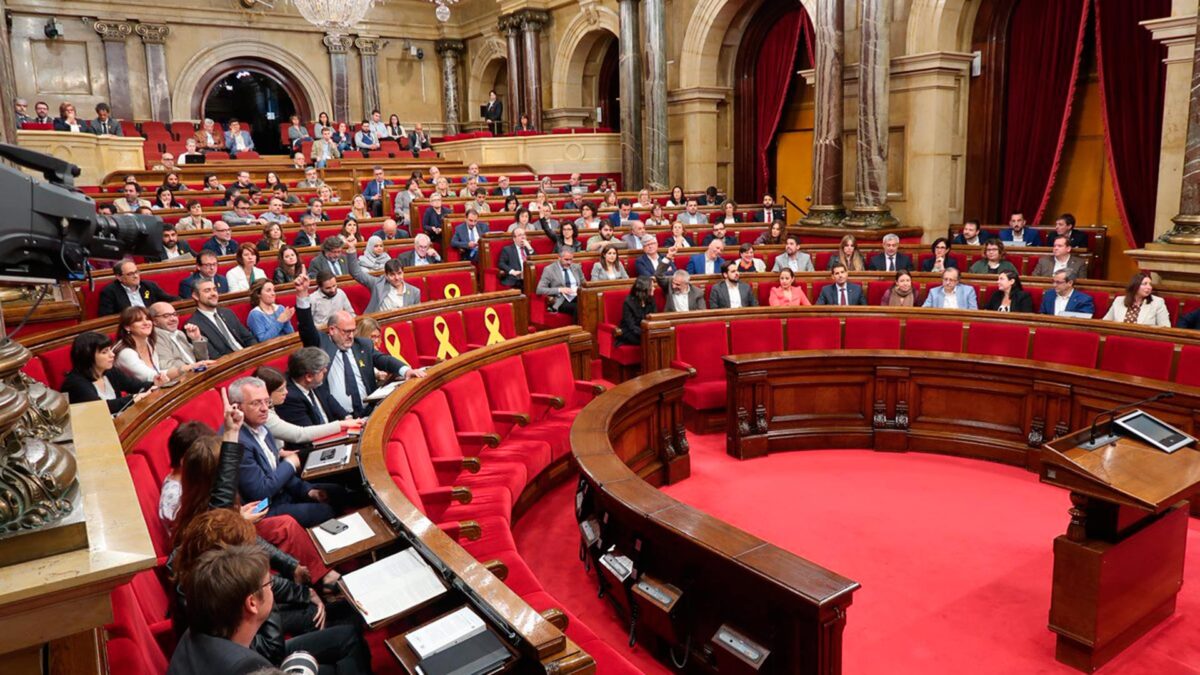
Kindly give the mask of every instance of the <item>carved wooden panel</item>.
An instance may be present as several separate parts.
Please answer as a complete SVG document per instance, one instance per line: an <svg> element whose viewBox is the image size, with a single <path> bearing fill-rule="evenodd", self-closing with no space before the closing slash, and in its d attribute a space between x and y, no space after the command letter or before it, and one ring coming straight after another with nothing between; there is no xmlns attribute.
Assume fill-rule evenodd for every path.
<svg viewBox="0 0 1200 675"><path fill-rule="evenodd" d="M1030 387L1012 383L991 381L965 376L926 375L913 378L914 395L909 416L913 427L941 426L950 429L977 428L997 433L1022 436L1025 414L1025 400Z"/></svg>

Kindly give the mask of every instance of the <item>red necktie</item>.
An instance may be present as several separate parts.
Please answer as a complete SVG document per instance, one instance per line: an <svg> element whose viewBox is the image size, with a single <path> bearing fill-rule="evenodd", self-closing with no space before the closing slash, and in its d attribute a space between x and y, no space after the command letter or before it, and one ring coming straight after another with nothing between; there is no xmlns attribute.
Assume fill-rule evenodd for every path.
<svg viewBox="0 0 1200 675"><path fill-rule="evenodd" d="M846 290L844 286L839 289L840 295L840 299L839 304L844 306L848 304Z"/></svg>

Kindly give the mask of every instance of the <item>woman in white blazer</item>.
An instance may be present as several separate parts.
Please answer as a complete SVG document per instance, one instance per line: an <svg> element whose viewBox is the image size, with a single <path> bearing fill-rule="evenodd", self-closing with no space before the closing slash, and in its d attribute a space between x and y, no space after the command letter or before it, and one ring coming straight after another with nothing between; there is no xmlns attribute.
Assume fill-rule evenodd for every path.
<svg viewBox="0 0 1200 675"><path fill-rule="evenodd" d="M1138 272L1130 281L1123 296L1116 297L1104 319L1110 321L1153 326L1170 327L1171 323L1165 301L1161 297L1153 295L1153 281L1147 272Z"/></svg>

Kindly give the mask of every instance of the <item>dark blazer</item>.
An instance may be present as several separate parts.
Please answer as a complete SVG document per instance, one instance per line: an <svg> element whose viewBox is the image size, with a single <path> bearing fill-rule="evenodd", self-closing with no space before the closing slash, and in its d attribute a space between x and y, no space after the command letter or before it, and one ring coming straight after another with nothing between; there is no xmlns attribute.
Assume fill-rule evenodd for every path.
<svg viewBox="0 0 1200 675"><path fill-rule="evenodd" d="M1069 235L1069 245L1073 248L1087 248L1089 239L1088 235L1076 229L1072 228ZM1048 236L1052 245L1053 239L1057 234Z"/></svg>
<svg viewBox="0 0 1200 675"><path fill-rule="evenodd" d="M210 358L216 359L236 351L215 324L197 310L192 315L186 323L198 326L202 335L209 341L209 352ZM257 344L258 340L254 334L242 324L232 310L222 307L218 307L215 312L223 321L235 339L244 347Z"/></svg>
<svg viewBox="0 0 1200 675"><path fill-rule="evenodd" d="M120 122L114 118L110 117L106 125L98 119L93 119L84 126L84 130L97 135L107 134L117 136L122 136L123 134Z"/></svg>
<svg viewBox="0 0 1200 675"><path fill-rule="evenodd" d="M494 196L501 196L518 195L522 194L520 187L510 185L506 192L504 188L496 187L490 192Z"/></svg>
<svg viewBox="0 0 1200 675"><path fill-rule="evenodd" d="M1010 306L1010 312L1034 313L1034 307L1032 295L1026 291L1013 289ZM1001 290L997 290L992 293L983 309L994 311L998 311L1002 303L1004 294Z"/></svg>
<svg viewBox="0 0 1200 675"><path fill-rule="evenodd" d="M1022 239L1027 246L1042 246L1042 241L1040 232L1027 226L1022 233ZM999 238L1003 241L1011 243L1014 239L1014 235L1011 229L1005 229L1000 232Z"/></svg>
<svg viewBox="0 0 1200 675"><path fill-rule="evenodd" d="M231 255L235 254L238 248L239 244L236 240L231 239L226 242L222 242L214 236L207 240L202 247L202 250L212 251L219 256Z"/></svg>
<svg viewBox="0 0 1200 675"><path fill-rule="evenodd" d="M58 131L68 132L71 130L69 126L63 118L53 118L53 130ZM89 133L91 132L86 121L76 119L80 128L80 132Z"/></svg>
<svg viewBox="0 0 1200 675"><path fill-rule="evenodd" d="M456 226L451 241L451 247L459 251L466 260L474 260L478 255L480 249L478 247L474 249L469 249L468 225L464 222ZM489 232L488 222L480 221L476 223L477 237L477 242L485 234Z"/></svg>
<svg viewBox="0 0 1200 675"><path fill-rule="evenodd" d="M298 248L309 247L314 247L320 244L320 236L315 232L310 236L307 232L301 231L296 237L293 245Z"/></svg>
<svg viewBox="0 0 1200 675"><path fill-rule="evenodd" d="M226 673L230 675L242 675L273 666L270 662L257 652L229 640L194 632L188 629L180 639L173 653L167 671L167 675L206 675L210 673Z"/></svg>
<svg viewBox="0 0 1200 675"><path fill-rule="evenodd" d="M624 299L620 324L621 334L615 337L614 344L641 345L641 323L646 316L657 311L652 301L648 307L640 304L631 293Z"/></svg>
<svg viewBox="0 0 1200 675"><path fill-rule="evenodd" d="M761 206L751 213L750 222L765 222L765 213L766 209L761 207ZM785 221L784 210L777 206L772 206L773 220L778 221Z"/></svg>
<svg viewBox="0 0 1200 675"><path fill-rule="evenodd" d="M689 284L688 293L688 311L706 310L706 305L702 290ZM672 296L672 293L669 289L667 292L663 311L668 312L675 312Z"/></svg>
<svg viewBox="0 0 1200 675"><path fill-rule="evenodd" d="M361 195L369 201L377 198L382 199L383 191L380 189L377 181L371 180L363 189ZM384 184L385 188L394 185L393 181L384 179Z"/></svg>
<svg viewBox="0 0 1200 675"><path fill-rule="evenodd" d="M260 449L260 445L248 427L243 426L238 434L243 450L238 473L238 490L244 502L258 501L270 497L270 510L273 511L278 505L311 501L307 493L314 487L300 478L291 463L279 460L279 445L268 430L266 438L267 442L273 449L276 459L276 466L272 468Z"/></svg>
<svg viewBox="0 0 1200 675"><path fill-rule="evenodd" d="M448 207L443 206L440 214L432 208L426 208L422 217L422 231L433 239L434 242L440 241L441 232L435 232L433 228L443 228L445 218L450 215L451 211Z"/></svg>
<svg viewBox="0 0 1200 675"><path fill-rule="evenodd" d="M490 101L484 105L484 119L489 121L498 122L503 121L503 103L497 98L494 102Z"/></svg>
<svg viewBox="0 0 1200 675"><path fill-rule="evenodd" d="M127 293L120 282L114 281L103 288L99 296L98 312L100 316L116 314L131 306ZM163 301L172 302L180 299L171 295L162 290L158 285L150 281L140 281L139 286L139 293L145 306L149 307L153 303Z"/></svg>
<svg viewBox="0 0 1200 675"><path fill-rule="evenodd" d="M326 388L318 387L313 393L324 411L327 417L323 422L309 399L293 381L289 380L287 384L285 402L275 407L275 411L281 419L298 426L312 426L319 425L325 422L344 419L348 414L337 402Z"/></svg>
<svg viewBox="0 0 1200 675"><path fill-rule="evenodd" d="M618 229L621 225L622 220L619 211L615 211L608 216L608 219L614 230ZM636 212L631 211L627 220L640 220L640 218Z"/></svg>
<svg viewBox="0 0 1200 675"><path fill-rule="evenodd" d="M924 260L921 264L921 271L926 272L931 272L936 261L936 258L931 257ZM944 268L950 268L952 267L957 269L957 262L955 258L947 255L944 262Z"/></svg>
<svg viewBox="0 0 1200 675"><path fill-rule="evenodd" d="M423 131L419 134L421 138L418 138L418 132L415 130L409 133L409 146L414 156L418 154L421 149L430 149L431 145L430 144L428 132Z"/></svg>
<svg viewBox="0 0 1200 675"><path fill-rule="evenodd" d="M985 243L988 240L995 237L995 235L985 230L980 229L978 239L981 245ZM953 236L952 245L969 245L963 236L961 232Z"/></svg>
<svg viewBox="0 0 1200 675"><path fill-rule="evenodd" d="M647 255L644 253L635 260L635 268L636 276L650 276L658 278L661 284L663 278L668 277L674 274L676 270L675 263L664 255L660 254L657 266L654 266Z"/></svg>
<svg viewBox="0 0 1200 675"><path fill-rule="evenodd" d="M521 270L520 258L515 244L509 244L501 250L497 264L500 283L506 287L517 287L522 285L523 277L513 276L511 272ZM532 247L527 247L525 253L526 259L536 254Z"/></svg>
<svg viewBox="0 0 1200 675"><path fill-rule="evenodd" d="M721 281L713 285L709 295L709 308L714 309L727 308L731 308L728 284L723 281ZM754 295L749 284L740 281L737 288L741 298L741 307L752 307L758 305L757 300Z"/></svg>
<svg viewBox="0 0 1200 675"><path fill-rule="evenodd" d="M194 284L200 277L199 272L194 272L190 275L181 280L179 288L179 297L184 298L190 298L192 294L192 289ZM229 289L227 281L224 275L218 274L213 279L219 293L228 293Z"/></svg>
<svg viewBox="0 0 1200 675"><path fill-rule="evenodd" d="M867 270L885 271L887 266L886 254L881 252L874 255L867 261ZM912 271L913 267L913 261L912 256L898 251L895 256L895 266L897 271L902 270Z"/></svg>
<svg viewBox="0 0 1200 675"><path fill-rule="evenodd" d="M114 368L105 374L117 397L107 402L110 414L115 414L129 404L132 394L148 389L153 383L136 381ZM91 379L87 376L72 370L65 376L60 392L67 394L69 403L77 403L101 400Z"/></svg>
<svg viewBox="0 0 1200 675"><path fill-rule="evenodd" d="M1075 288L1068 300L1064 311L1069 312L1083 312L1091 315L1095 313L1094 302L1090 295ZM1054 310L1055 300L1057 293L1052 290L1048 290L1043 296L1041 307L1041 314L1054 315Z"/></svg>
<svg viewBox="0 0 1200 675"><path fill-rule="evenodd" d="M195 257L195 251L190 246L187 241L181 240L177 240L177 249L181 255L190 255ZM158 248L157 258L156 262L160 262L168 260L168 258L164 247L160 244Z"/></svg>
<svg viewBox="0 0 1200 675"><path fill-rule="evenodd" d="M352 356L358 365L367 395L377 388L375 369L402 376L408 369L402 361L387 354L375 350L373 343L367 338L356 337L351 347ZM328 334L318 330L313 319L311 307L296 306L296 313L299 332L303 346L319 347L328 354L331 360L337 357L340 351ZM365 409L352 411L357 416L361 416L365 413ZM328 392L329 383L328 377L322 387Z"/></svg>
<svg viewBox="0 0 1200 675"><path fill-rule="evenodd" d="M727 232L723 239L725 246L739 246L738 236ZM716 239L715 235L711 231L704 236L699 245L706 248L712 241Z"/></svg>
<svg viewBox="0 0 1200 675"><path fill-rule="evenodd" d="M846 287L847 302L851 305L867 305L866 297L861 285L849 282L847 282ZM838 305L838 300L837 285L832 283L822 288L815 304L820 305Z"/></svg>

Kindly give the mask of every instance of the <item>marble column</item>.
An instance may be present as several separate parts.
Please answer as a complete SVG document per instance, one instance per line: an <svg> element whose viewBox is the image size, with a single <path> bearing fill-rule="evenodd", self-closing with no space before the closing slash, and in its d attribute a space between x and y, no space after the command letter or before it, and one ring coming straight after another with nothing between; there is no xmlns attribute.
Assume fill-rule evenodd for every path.
<svg viewBox="0 0 1200 675"><path fill-rule="evenodd" d="M165 25L139 23L133 28L144 44L151 109L151 119L158 121L171 122L171 101L167 73L165 50L165 42L170 33L170 27Z"/></svg>
<svg viewBox="0 0 1200 675"><path fill-rule="evenodd" d="M1181 186L1179 213L1172 220L1175 227L1162 238L1168 243L1175 244L1200 245L1200 12L1197 19L1195 45L1193 49L1192 70L1183 172Z"/></svg>
<svg viewBox="0 0 1200 675"><path fill-rule="evenodd" d="M506 15L499 18L499 27L506 39L507 52L506 57L508 88L508 101L503 102L508 112L508 131L515 129L519 122L525 106L522 94L524 90L520 36L521 32L520 22L512 15Z"/></svg>
<svg viewBox="0 0 1200 675"><path fill-rule="evenodd" d="M382 40L377 37L371 37L362 34L354 39L354 45L358 50L358 58L362 73L363 119L371 119L371 112L379 109L379 65L378 60L379 50L387 46L387 40Z"/></svg>
<svg viewBox="0 0 1200 675"><path fill-rule="evenodd" d="M133 31L132 25L123 22L97 21L91 25L100 36L104 46L109 94L109 102L113 117L120 119L128 119L132 117L130 77L126 49L126 41Z"/></svg>
<svg viewBox="0 0 1200 675"><path fill-rule="evenodd" d="M645 110L645 184L653 190L666 190L669 183L667 84L665 21L665 0L645 0L643 11L644 15L647 64L644 88ZM700 183L691 187L700 188Z"/></svg>
<svg viewBox="0 0 1200 675"><path fill-rule="evenodd" d="M0 140L7 143L17 144L16 114L12 104L17 97L9 29L6 21L0 21ZM4 11L5 3L0 0L0 11Z"/></svg>
<svg viewBox="0 0 1200 675"><path fill-rule="evenodd" d="M643 184L642 83L641 53L643 48L640 37L638 9L638 0L619 0L619 80L622 170L622 187L626 190L640 189ZM606 120L605 124L611 126L611 122Z"/></svg>
<svg viewBox="0 0 1200 675"><path fill-rule="evenodd" d="M345 121L353 128L354 124L350 116L347 53L353 42L353 38L329 32L322 40L330 55L333 115L333 122Z"/></svg>
<svg viewBox="0 0 1200 675"><path fill-rule="evenodd" d="M516 14L521 24L523 43L525 100L525 111L535 129L543 131L542 108L540 43L541 28L549 21L549 14L543 11L526 9Z"/></svg>
<svg viewBox="0 0 1200 675"><path fill-rule="evenodd" d="M810 226L837 226L845 216L843 205L844 64L844 0L823 0L817 4L814 29L815 41L815 106L813 148L812 203L808 216L801 222Z"/></svg>
<svg viewBox="0 0 1200 675"><path fill-rule="evenodd" d="M459 63L461 55L465 50L464 41L451 39L436 40L435 49L441 58L442 76L442 86L445 126L444 135L453 135L459 133L460 115L459 105L460 97L459 72Z"/></svg>
<svg viewBox="0 0 1200 675"><path fill-rule="evenodd" d="M898 225L887 204L889 120L888 83L889 73L889 0L860 0L860 49L856 181L856 202L844 224L853 227L884 228Z"/></svg>

